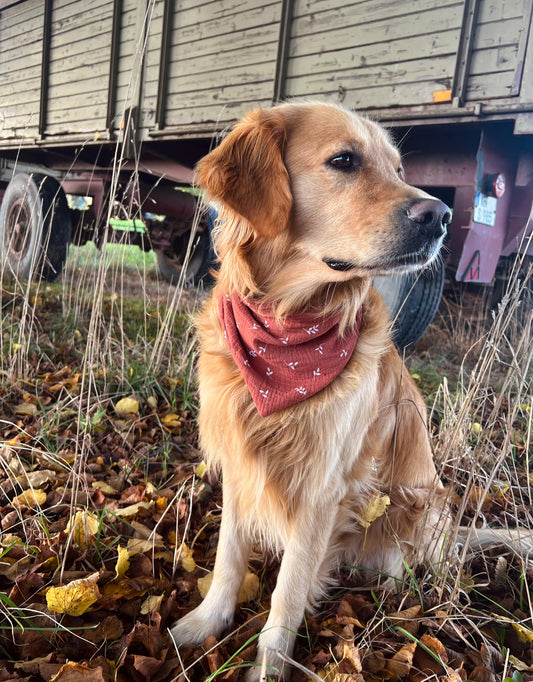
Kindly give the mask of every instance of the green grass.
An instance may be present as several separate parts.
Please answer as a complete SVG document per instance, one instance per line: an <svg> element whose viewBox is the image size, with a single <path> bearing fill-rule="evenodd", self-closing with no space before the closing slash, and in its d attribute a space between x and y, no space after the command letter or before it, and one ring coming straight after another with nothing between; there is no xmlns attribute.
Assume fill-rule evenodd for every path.
<svg viewBox="0 0 533 682"><path fill-rule="evenodd" d="M105 250L104 261L106 267L120 267L132 271L157 271L157 258L154 251L145 252L138 247L127 244L108 243ZM98 268L102 258L102 251L91 241L80 247L71 245L69 249L69 254L67 263L67 267L72 268Z"/></svg>

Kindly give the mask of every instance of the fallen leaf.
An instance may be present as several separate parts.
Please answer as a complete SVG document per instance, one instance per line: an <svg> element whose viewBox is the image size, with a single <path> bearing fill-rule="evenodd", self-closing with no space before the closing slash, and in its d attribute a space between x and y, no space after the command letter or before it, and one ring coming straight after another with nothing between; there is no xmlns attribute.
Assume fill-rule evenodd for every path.
<svg viewBox="0 0 533 682"><path fill-rule="evenodd" d="M29 485L35 488L40 488L53 481L57 480L57 472L47 469L42 469L29 472L26 472L18 478L19 482L24 485L25 484Z"/></svg>
<svg viewBox="0 0 533 682"><path fill-rule="evenodd" d="M88 664L82 663L66 662L54 676L50 678L50 682L106 682L106 678L105 678L101 667L91 668Z"/></svg>
<svg viewBox="0 0 533 682"><path fill-rule="evenodd" d="M387 660L386 669L394 675L394 676L399 678L404 677L409 674L413 663L413 657L417 646L416 642L411 642L404 645L399 651L395 653L391 659Z"/></svg>
<svg viewBox="0 0 533 682"><path fill-rule="evenodd" d="M115 581L123 578L130 565L129 557L129 553L127 549L118 545L118 556L117 561L115 567Z"/></svg>
<svg viewBox="0 0 533 682"><path fill-rule="evenodd" d="M159 595L152 595L148 597L142 604L140 610L140 614L147 615L154 612L159 612L162 602L164 598L164 594Z"/></svg>
<svg viewBox="0 0 533 682"><path fill-rule="evenodd" d="M18 508L26 506L27 507L34 508L43 505L46 501L47 496L45 491L38 489L29 489L24 491L12 500L13 506Z"/></svg>
<svg viewBox="0 0 533 682"><path fill-rule="evenodd" d="M18 405L14 408L15 414L21 416L33 416L38 413L38 408L35 404L26 402Z"/></svg>
<svg viewBox="0 0 533 682"><path fill-rule="evenodd" d="M193 550L188 547L185 543L182 543L181 548L180 557L180 561L181 565L186 572L190 572L194 571L196 567L196 563L193 557Z"/></svg>
<svg viewBox="0 0 533 682"><path fill-rule="evenodd" d="M257 596L259 592L260 582L258 576L250 571L248 571L244 579L238 594L237 600L239 604L249 601ZM204 577L198 578L197 583L200 594L204 599L207 594L213 580L213 572L209 572Z"/></svg>
<svg viewBox="0 0 533 682"><path fill-rule="evenodd" d="M115 405L115 411L119 416L124 417L130 417L138 413L139 409L139 402L135 398L129 397L125 397L118 401Z"/></svg>
<svg viewBox="0 0 533 682"><path fill-rule="evenodd" d="M154 502L152 500L148 502L142 501L137 503L114 511L115 514L120 517L128 517L137 515L140 511L149 509L153 506Z"/></svg>
<svg viewBox="0 0 533 682"><path fill-rule="evenodd" d="M102 491L105 495L113 495L118 493L118 491L106 482L102 481L93 481L91 485L93 489L97 489Z"/></svg>
<svg viewBox="0 0 533 682"><path fill-rule="evenodd" d="M385 513L386 509L390 504L390 499L388 495L381 495L376 494L370 500L362 516L359 520L360 525L368 529L372 522L374 521Z"/></svg>
<svg viewBox="0 0 533 682"><path fill-rule="evenodd" d="M65 533L71 533L74 541L80 548L85 549L98 532L99 526L99 521L96 515L86 510L77 511L73 519L70 519L65 529Z"/></svg>
<svg viewBox="0 0 533 682"><path fill-rule="evenodd" d="M100 596L100 594L97 583L100 574L97 571L86 578L75 580L65 586L53 587L49 588L46 594L47 605L50 610L59 613L63 613L73 616L79 616L86 612L92 604L96 602Z"/></svg>

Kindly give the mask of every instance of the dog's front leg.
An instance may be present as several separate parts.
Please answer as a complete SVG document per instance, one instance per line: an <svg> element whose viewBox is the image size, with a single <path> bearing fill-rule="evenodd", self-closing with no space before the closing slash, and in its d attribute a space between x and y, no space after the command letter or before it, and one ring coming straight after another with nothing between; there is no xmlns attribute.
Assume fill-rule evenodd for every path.
<svg viewBox="0 0 533 682"><path fill-rule="evenodd" d="M322 591L323 586L319 584L319 574L323 573L337 507L333 501L329 506L306 506L305 512L291 525L291 530L282 560L276 586L271 599L271 610L267 621L259 637L256 665L247 675L247 682L259 682L262 661L266 657L267 671L267 678L284 679L288 672L288 665L276 654L279 651L291 657L297 633L303 619L304 611Z"/></svg>
<svg viewBox="0 0 533 682"><path fill-rule="evenodd" d="M246 572L250 548L249 537L238 522L234 500L227 486L224 486L223 493L224 500L219 539L212 582L207 595L199 606L175 623L171 630L172 637L177 645L199 643L209 636L217 637L232 624L238 593Z"/></svg>

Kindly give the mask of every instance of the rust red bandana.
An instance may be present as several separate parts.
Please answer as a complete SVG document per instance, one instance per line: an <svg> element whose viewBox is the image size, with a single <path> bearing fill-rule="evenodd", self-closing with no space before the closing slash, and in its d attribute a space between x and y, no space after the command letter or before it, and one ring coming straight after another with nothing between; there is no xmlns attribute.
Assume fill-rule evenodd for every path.
<svg viewBox="0 0 533 682"><path fill-rule="evenodd" d="M359 337L362 315L362 310L358 312L356 328L341 338L339 334L340 315L321 316L314 313L305 313L291 316L280 323L259 311L252 301L235 295L220 297L219 310L226 340L230 351L243 376L260 415L264 417L300 402L314 395L331 383L340 373L352 355Z"/></svg>

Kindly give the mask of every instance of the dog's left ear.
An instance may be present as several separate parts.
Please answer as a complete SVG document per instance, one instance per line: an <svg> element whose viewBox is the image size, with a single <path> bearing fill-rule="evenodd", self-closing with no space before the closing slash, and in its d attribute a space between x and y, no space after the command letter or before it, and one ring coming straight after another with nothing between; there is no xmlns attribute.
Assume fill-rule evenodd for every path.
<svg viewBox="0 0 533 682"><path fill-rule="evenodd" d="M256 109L245 116L219 146L200 161L198 167L199 184L205 188L212 199L227 205L248 221L257 234L269 238L276 236L286 227L292 205L292 199L288 173L283 161L283 155L286 137L285 117L276 108L269 110Z"/></svg>

